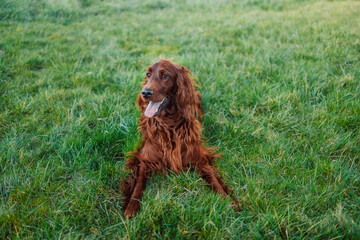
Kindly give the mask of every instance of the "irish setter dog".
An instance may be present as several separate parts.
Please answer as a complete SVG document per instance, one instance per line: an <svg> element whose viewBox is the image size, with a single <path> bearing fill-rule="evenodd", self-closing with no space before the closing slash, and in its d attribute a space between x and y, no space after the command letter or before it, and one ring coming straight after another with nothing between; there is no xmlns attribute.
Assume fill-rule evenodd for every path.
<svg viewBox="0 0 360 240"><path fill-rule="evenodd" d="M196 168L200 175L215 192L219 193L225 197L229 195L229 190L223 182L221 181L216 169L212 164L215 159L220 157L210 149L203 146L200 134L202 129L200 122L202 115L200 102L201 98L200 94L194 88L194 83L191 77L191 73L186 67L178 65L168 60L162 60L151 65L147 69L144 85L136 103L141 111L140 124L139 128L143 136L143 140L140 148L131 154L133 156L126 163L126 167L132 171L132 175L122 184L122 190L125 197L124 206L124 215L129 218L134 217L140 209L140 203L146 183L152 172L165 172L167 168L176 173L180 171L188 168L192 169Z"/></svg>

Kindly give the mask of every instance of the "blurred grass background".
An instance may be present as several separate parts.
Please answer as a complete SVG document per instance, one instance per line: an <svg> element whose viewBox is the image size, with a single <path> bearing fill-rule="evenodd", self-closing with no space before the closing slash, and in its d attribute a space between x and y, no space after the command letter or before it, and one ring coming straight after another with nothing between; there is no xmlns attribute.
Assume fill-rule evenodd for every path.
<svg viewBox="0 0 360 240"><path fill-rule="evenodd" d="M40 238L45 239L139 239L146 238L221 239L262 238L304 239L356 239L360 237L360 161L360 1L245 0L241 1L169 0L142 1L86 0L0 0L0 239ZM203 135L208 145L216 147L223 157L217 164L226 183L231 185L243 208L236 213L225 199L211 192L202 180L193 172L152 177L145 192L141 212L132 221L124 220L121 207L122 198L118 188L119 180L129 175L123 168L127 152L135 149L140 142L137 126L138 111L135 102L147 66L163 57L189 67L199 84L204 106Z"/></svg>

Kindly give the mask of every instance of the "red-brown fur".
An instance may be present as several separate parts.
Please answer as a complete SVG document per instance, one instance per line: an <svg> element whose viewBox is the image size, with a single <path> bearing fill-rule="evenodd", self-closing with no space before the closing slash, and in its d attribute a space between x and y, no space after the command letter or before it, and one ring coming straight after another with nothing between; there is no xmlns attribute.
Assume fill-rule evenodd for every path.
<svg viewBox="0 0 360 240"><path fill-rule="evenodd" d="M201 105L200 104L201 98L200 93L194 90L194 83L191 77L191 73L186 67L182 67L168 60L161 60L148 67L149 78L146 76L143 89L150 89L154 92L150 99L152 101L158 102L166 96L169 100L165 108L156 116L148 118L143 114L149 102L140 94L136 102L142 113L140 119L140 128L143 138L141 147L136 151L132 153L132 157L126 161L126 167L132 171L132 175L123 183L123 193L125 197L124 206L124 216L133 218L140 209L140 203L147 180L153 172L165 172L167 168L176 173L185 169L192 168L196 168L200 175L210 186L214 191L220 193L225 197L229 195L229 190L221 180L217 172L216 168L212 166L213 161L221 156L214 153L211 149L204 147L200 135L202 128L199 121L202 117ZM164 73L170 77L167 79L162 79Z"/></svg>

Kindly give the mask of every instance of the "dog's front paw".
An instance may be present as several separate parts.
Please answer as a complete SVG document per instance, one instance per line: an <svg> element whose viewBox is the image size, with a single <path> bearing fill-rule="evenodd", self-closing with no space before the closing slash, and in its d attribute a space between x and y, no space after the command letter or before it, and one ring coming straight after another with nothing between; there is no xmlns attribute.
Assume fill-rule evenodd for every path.
<svg viewBox="0 0 360 240"><path fill-rule="evenodd" d="M232 200L231 203L231 207L237 212L241 210L241 205L238 201L234 200Z"/></svg>
<svg viewBox="0 0 360 240"><path fill-rule="evenodd" d="M135 200L131 200L127 206L124 212L124 216L127 218L132 218L136 216L136 214L140 209L140 205L139 201Z"/></svg>
<svg viewBox="0 0 360 240"><path fill-rule="evenodd" d="M124 215L125 217L130 219L136 216L136 211L130 210L131 209L127 209L124 211Z"/></svg>

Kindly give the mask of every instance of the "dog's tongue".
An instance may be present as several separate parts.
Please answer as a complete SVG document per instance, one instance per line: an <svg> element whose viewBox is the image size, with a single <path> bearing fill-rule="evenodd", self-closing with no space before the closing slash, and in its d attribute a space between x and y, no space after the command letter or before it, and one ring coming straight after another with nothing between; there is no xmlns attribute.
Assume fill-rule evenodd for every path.
<svg viewBox="0 0 360 240"><path fill-rule="evenodd" d="M154 102L150 101L144 113L146 117L153 117L158 110L161 103L162 102Z"/></svg>

